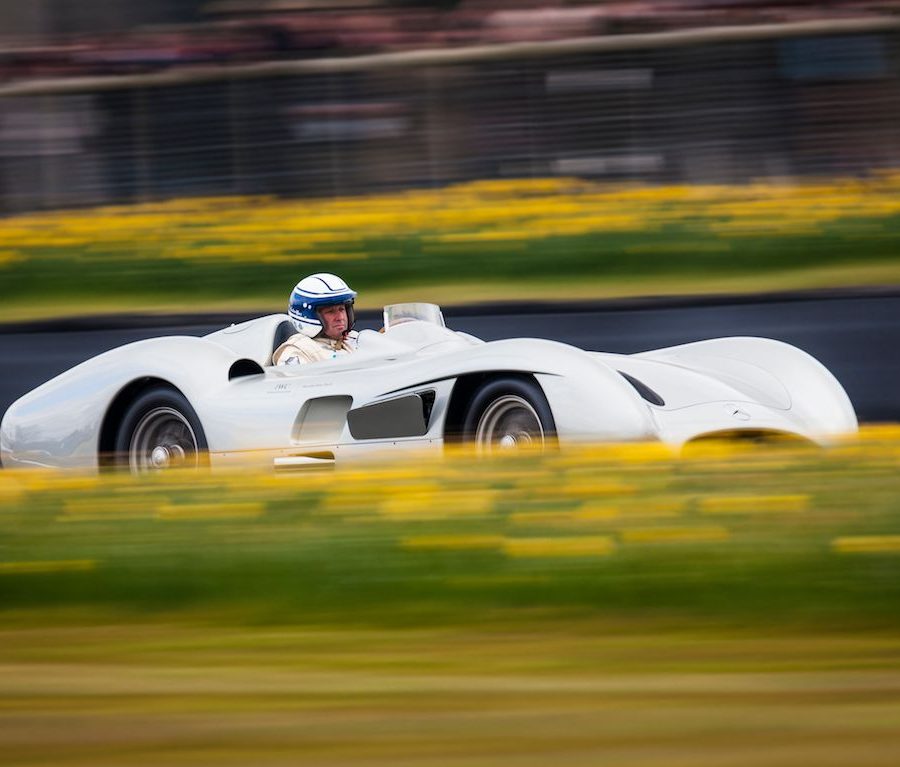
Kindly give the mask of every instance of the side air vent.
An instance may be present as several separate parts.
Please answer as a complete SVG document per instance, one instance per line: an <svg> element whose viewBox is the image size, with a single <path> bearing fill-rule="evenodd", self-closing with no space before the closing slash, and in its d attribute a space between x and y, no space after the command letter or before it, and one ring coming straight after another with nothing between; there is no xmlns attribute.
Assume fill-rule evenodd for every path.
<svg viewBox="0 0 900 767"><path fill-rule="evenodd" d="M354 409L349 412L347 419L351 434L356 440L392 439L427 435L436 392L429 390L424 392L411 394Z"/></svg>
<svg viewBox="0 0 900 767"><path fill-rule="evenodd" d="M248 359L240 359L233 363L229 370L228 379L233 380L241 377L264 374L263 368L255 361Z"/></svg>
<svg viewBox="0 0 900 767"><path fill-rule="evenodd" d="M643 399L657 406L665 406L664 399L652 389L641 381L622 371L618 371L623 378L628 381Z"/></svg>

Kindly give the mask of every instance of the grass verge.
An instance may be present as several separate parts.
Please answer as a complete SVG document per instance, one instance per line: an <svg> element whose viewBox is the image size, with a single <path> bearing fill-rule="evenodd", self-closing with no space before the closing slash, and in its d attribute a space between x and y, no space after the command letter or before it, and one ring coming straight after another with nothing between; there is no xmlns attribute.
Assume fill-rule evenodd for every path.
<svg viewBox="0 0 900 767"><path fill-rule="evenodd" d="M440 190L332 200L283 200L263 198L188 199L129 207L47 213L7 218L0 223L0 320L103 311L191 311L281 308L292 285L303 275L320 270L338 272L362 292L365 307L410 298L455 304L481 300L561 299L678 293L737 292L895 283L900 279L900 174L883 173L864 180L846 179L789 186L608 187L571 179L541 179L467 184Z"/></svg>
<svg viewBox="0 0 900 767"><path fill-rule="evenodd" d="M398 465L374 465L322 475L170 475L137 480L129 476L73 477L25 471L0 473L0 602L5 609L42 615L59 608L134 620L146 615L219 615L230 621L385 626L457 625L502 616L557 616L713 622L717 624L897 628L900 597L900 493L896 444L875 428L860 442L824 452L773 448L748 455L728 447L723 452L676 458L658 445L604 447L486 462L465 454L441 462L423 457Z"/></svg>
<svg viewBox="0 0 900 767"><path fill-rule="evenodd" d="M897 608L900 579L900 432L870 427L860 439L827 451L709 445L678 458L655 445L609 446L486 462L466 454L366 465L315 475L200 474L137 478L3 470L0 477L0 742L5 764L86 767L165 765L405 765L444 766L572 764L717 765L895 764L900 752L900 639Z"/></svg>

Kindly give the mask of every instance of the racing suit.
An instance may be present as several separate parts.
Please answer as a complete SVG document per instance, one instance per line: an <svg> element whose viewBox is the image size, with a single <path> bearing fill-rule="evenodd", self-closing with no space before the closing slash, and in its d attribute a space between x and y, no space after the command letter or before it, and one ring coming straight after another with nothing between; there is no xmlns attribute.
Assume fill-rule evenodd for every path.
<svg viewBox="0 0 900 767"><path fill-rule="evenodd" d="M336 358L353 352L356 348L357 332L351 332L345 339L334 340L325 336L319 336L311 338L301 333L295 334L277 348L273 354L272 361L274 365L303 364Z"/></svg>

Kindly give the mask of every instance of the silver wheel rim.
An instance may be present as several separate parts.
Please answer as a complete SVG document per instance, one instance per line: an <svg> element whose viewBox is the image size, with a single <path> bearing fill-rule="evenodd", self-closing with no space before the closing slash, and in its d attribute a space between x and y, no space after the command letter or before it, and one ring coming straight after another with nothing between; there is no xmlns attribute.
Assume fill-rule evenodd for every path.
<svg viewBox="0 0 900 767"><path fill-rule="evenodd" d="M544 433L539 416L532 405L524 398L514 395L505 395L491 402L479 420L476 431L476 446L479 453L503 452L526 448L541 448L544 444Z"/></svg>
<svg viewBox="0 0 900 767"><path fill-rule="evenodd" d="M138 423L131 438L129 452L129 466L133 473L149 472L182 467L197 467L199 458L197 441L194 431L185 416L176 409L168 407L157 407L147 412Z"/></svg>

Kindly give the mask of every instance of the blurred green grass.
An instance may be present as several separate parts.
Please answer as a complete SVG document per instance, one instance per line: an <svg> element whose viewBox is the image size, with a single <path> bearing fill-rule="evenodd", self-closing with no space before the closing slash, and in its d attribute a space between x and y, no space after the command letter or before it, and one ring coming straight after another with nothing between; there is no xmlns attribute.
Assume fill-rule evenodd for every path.
<svg viewBox="0 0 900 767"><path fill-rule="evenodd" d="M438 190L369 197L298 201L257 198L188 199L129 207L54 212L7 218L0 225L0 320L103 311L281 310L292 285L303 275L317 271L338 272L361 292L361 306L376 307L386 302L415 299L457 304L484 300L559 299L678 293L738 292L900 283L900 174L885 173L871 178L730 187L606 187L572 179L543 179L465 184Z"/></svg>
<svg viewBox="0 0 900 767"><path fill-rule="evenodd" d="M42 630L0 630L0 742L6 764L129 767L143 765L289 765L444 766L594 764L734 766L832 764L893 765L900 751L897 636L811 636L769 639L682 631L611 633L601 624L437 630L354 630L164 625L152 624Z"/></svg>
<svg viewBox="0 0 900 767"><path fill-rule="evenodd" d="M118 259L111 253L87 260L73 259L70 253L48 250L3 271L0 288L4 319L80 306L86 313L101 308L126 310L191 309L231 307L282 310L291 287L302 275L319 271L337 272L361 292L360 305L371 306L405 298L427 298L451 305L479 300L555 299L731 290L736 292L792 289L798 287L830 287L900 282L900 219L886 223L884 237L861 246L837 226L816 235L759 237L725 244L723 252L705 246L722 244L718 237L707 240L688 230L611 236L547 237L531 242L514 251L491 244L455 248L428 253L417 239L366 241L367 260L342 259L338 252L325 259L302 259L296 263L210 262L160 258Z"/></svg>
<svg viewBox="0 0 900 767"><path fill-rule="evenodd" d="M862 625L897 628L900 617L900 521L900 487L896 446L879 444L829 450L730 455L678 460L657 446L603 448L489 463L465 455L440 463L422 458L401 468L387 465L314 476L207 476L66 478L26 472L0 474L0 604L6 610L35 611L82 607L119 616L200 611L237 620L385 626L475 622L500 613L541 613L586 617L724 621L740 625Z"/></svg>
<svg viewBox="0 0 900 767"><path fill-rule="evenodd" d="M225 765L447 766L571 764L722 765L895 764L900 753L900 430L868 427L860 438L825 451L779 446L702 445L680 458L658 445L603 446L485 461L467 453L419 456L313 474L176 474L142 477L0 470L0 750L5 764L110 767Z"/></svg>

